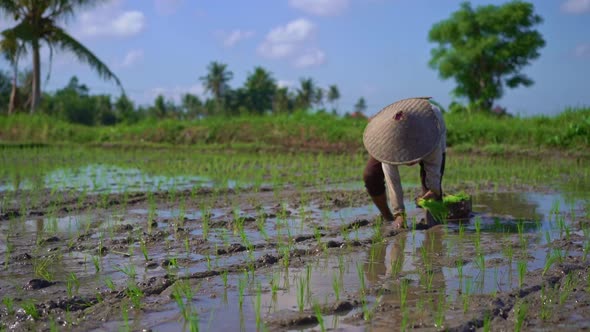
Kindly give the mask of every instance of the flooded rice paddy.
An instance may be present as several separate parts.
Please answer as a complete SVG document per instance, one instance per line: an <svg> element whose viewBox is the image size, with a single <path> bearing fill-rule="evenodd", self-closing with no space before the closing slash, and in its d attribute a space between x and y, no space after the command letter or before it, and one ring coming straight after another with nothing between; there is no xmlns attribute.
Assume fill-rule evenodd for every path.
<svg viewBox="0 0 590 332"><path fill-rule="evenodd" d="M588 256L590 249L590 207L588 166L560 161L526 170L527 161L511 162L475 157L471 171L463 168L464 156L451 156L443 186L449 191L466 191L474 197L472 218L424 229L415 227L425 212L413 206L417 169L406 167L402 174L411 228L399 232L382 224L363 187L361 178L364 156L273 156L257 155L218 157L207 166L208 155L190 158L178 152L140 152L94 150L89 152L28 151L22 155L11 150L3 152L4 173L0 173L0 258L0 330L111 331L115 330L188 331L319 330L374 331L409 330L577 330L590 328L590 286Z"/></svg>

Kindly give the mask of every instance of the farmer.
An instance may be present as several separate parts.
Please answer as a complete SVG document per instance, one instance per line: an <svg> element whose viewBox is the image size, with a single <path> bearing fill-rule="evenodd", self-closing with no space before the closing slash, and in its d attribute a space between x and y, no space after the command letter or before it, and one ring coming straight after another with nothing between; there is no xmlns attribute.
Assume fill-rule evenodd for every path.
<svg viewBox="0 0 590 332"><path fill-rule="evenodd" d="M419 163L422 189L420 198L442 200L442 178L444 171L446 148L446 127L440 109L429 101L429 97L402 99L387 106L371 118L364 132L363 139L364 145L370 156L365 168L363 175L366 190L385 221L392 222L394 228L406 228L406 214L403 199L403 191L398 166L403 165L412 166ZM388 206L386 192L386 186L390 196L393 213Z"/></svg>

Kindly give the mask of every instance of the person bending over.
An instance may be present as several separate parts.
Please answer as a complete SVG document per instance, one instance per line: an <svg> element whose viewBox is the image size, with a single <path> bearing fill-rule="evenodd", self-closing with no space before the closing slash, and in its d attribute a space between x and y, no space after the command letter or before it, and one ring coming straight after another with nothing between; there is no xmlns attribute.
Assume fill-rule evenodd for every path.
<svg viewBox="0 0 590 332"><path fill-rule="evenodd" d="M411 166L419 164L422 190L419 198L441 200L443 196L442 185L442 178L444 174L446 151L446 128L441 110L430 101L430 97L407 98L393 103L385 107L370 119L363 134L363 143L369 155L363 174L363 178L367 192L378 209L383 219L387 222L391 222L394 228L406 228L406 214L403 199L403 191L398 166L404 165ZM388 205L387 192L389 193L392 211Z"/></svg>

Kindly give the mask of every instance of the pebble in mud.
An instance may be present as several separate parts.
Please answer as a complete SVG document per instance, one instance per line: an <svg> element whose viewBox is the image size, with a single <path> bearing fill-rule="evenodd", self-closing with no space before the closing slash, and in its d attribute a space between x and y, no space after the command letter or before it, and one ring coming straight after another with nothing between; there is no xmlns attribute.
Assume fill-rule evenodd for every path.
<svg viewBox="0 0 590 332"><path fill-rule="evenodd" d="M57 283L56 282L52 282L44 279L33 279L23 286L23 289L28 290L35 290L45 288L53 285Z"/></svg>

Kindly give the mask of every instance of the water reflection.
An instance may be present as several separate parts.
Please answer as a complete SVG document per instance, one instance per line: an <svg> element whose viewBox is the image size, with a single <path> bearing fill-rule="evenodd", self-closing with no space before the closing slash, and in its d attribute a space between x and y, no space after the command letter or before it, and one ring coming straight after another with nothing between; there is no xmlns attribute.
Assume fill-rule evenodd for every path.
<svg viewBox="0 0 590 332"><path fill-rule="evenodd" d="M407 322L409 313L408 308L421 307L425 309L413 314L424 315L419 319L432 321L440 304L444 304L446 289L445 275L441 266L437 264L436 259L444 254L447 250L444 244L444 233L442 227L435 227L423 232L404 233L394 237L387 243L379 244L370 248L369 259L364 265L365 276L370 283L375 284L382 283L387 290L378 299L379 305L385 306L391 305L402 310L390 310L384 323L378 316L374 321L375 327L379 327L380 323L387 324L395 323L397 325Z"/></svg>

